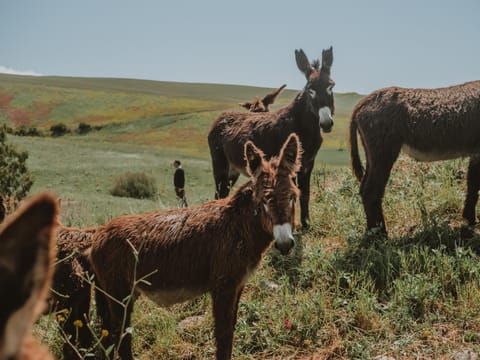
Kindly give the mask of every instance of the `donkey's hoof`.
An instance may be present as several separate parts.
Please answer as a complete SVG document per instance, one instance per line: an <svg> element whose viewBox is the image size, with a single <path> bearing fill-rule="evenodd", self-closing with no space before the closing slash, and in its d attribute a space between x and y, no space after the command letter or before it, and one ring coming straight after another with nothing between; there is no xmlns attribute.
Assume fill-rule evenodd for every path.
<svg viewBox="0 0 480 360"><path fill-rule="evenodd" d="M473 238L475 234L474 231L474 226L468 225L462 225L460 229L460 238L463 240L467 240Z"/></svg>

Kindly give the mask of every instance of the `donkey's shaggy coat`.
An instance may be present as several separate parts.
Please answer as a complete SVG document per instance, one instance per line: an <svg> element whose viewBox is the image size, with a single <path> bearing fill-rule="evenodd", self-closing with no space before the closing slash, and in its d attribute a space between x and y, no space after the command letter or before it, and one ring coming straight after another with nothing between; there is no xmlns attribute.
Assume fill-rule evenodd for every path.
<svg viewBox="0 0 480 360"><path fill-rule="evenodd" d="M475 223L475 208L480 187L480 80L450 87L433 89L415 89L392 87L376 91L361 100L353 110L350 127L351 159L354 173L361 182L360 191L367 218L367 229L379 227L385 232L385 225L382 208L382 200L391 169L401 150L419 161L430 161L450 159L460 157L471 157L467 177L467 193L463 212L463 216L471 226ZM359 157L357 141L357 130L360 136L366 155L366 167L365 174Z"/></svg>

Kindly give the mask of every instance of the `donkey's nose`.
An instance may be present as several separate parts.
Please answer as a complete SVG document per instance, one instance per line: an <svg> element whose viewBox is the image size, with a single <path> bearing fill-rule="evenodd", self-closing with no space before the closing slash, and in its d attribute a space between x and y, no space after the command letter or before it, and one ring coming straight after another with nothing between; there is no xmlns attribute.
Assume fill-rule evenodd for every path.
<svg viewBox="0 0 480 360"><path fill-rule="evenodd" d="M275 241L275 245L274 243L276 249L279 250L282 255L287 255L295 245L295 242L293 237L291 237L286 240L279 242L281 241Z"/></svg>
<svg viewBox="0 0 480 360"><path fill-rule="evenodd" d="M295 244L294 238L292 234L292 227L290 223L286 223L282 225L275 225L273 229L274 237L274 243L275 247L280 251L282 255L288 254Z"/></svg>

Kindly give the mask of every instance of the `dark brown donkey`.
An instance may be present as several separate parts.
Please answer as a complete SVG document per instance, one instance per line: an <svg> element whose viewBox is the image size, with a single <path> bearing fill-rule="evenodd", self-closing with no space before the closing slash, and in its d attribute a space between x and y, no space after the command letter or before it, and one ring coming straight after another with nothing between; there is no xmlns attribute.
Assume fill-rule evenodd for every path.
<svg viewBox="0 0 480 360"><path fill-rule="evenodd" d="M91 286L87 279L92 272L85 251L91 246L92 236L97 228L90 228L82 229L60 226L57 235L57 262L55 269L53 280L51 298L51 308L60 312L64 310L69 311L58 318L62 319L61 324L66 335L70 337L70 341L65 343L63 347L63 358L67 360L83 358L83 355L77 349L89 349L93 342L90 330L86 325L79 327L74 326L74 321L81 320L84 324L89 321L91 293Z"/></svg>
<svg viewBox="0 0 480 360"><path fill-rule="evenodd" d="M121 216L98 228L92 245L90 258L100 288L116 299L125 299L131 292L135 279L147 277L145 282L138 283L135 291L147 296L161 306L167 306L188 300L207 292L212 295L217 347L216 359L231 359L233 335L239 299L247 279L259 264L263 254L273 242L282 253L288 253L294 245L292 232L295 216L295 200L299 192L292 179L300 167L301 155L300 143L296 134L291 134L281 149L279 156L266 161L263 153L250 140L244 145L244 153L248 172L251 178L230 197L212 201L193 207L136 215ZM115 301L107 297L108 314L99 314L107 322L103 325L112 332L108 339L118 344L120 335L124 335L117 355L122 359L132 359L131 337L129 333L120 334L125 310ZM125 319L124 328L129 326L133 300L128 306ZM133 253L134 249L139 252L137 264Z"/></svg>
<svg viewBox="0 0 480 360"><path fill-rule="evenodd" d="M289 105L276 111L260 113L244 112L226 112L221 114L212 125L208 137L216 191L215 198L223 198L227 196L241 173L246 175L246 162L243 155L243 146L249 140L253 141L265 154L267 158L276 155L287 137L292 133L296 133L301 141L304 152L302 158L301 168L297 174L298 186L300 190L301 220L303 226L307 228L309 217L310 178L316 156L322 142L320 127L325 132L330 132L333 125L334 101L332 89L334 84L330 77L330 70L333 60L333 51L331 47L322 53L322 67L319 61L310 64L303 50L295 50L296 62L299 69L305 74L307 82L304 88Z"/></svg>
<svg viewBox="0 0 480 360"><path fill-rule="evenodd" d="M261 98L255 97L249 101L238 104L251 112L269 112L269 105L273 104L276 98L280 93L286 86L286 83L279 88Z"/></svg>
<svg viewBox="0 0 480 360"><path fill-rule="evenodd" d="M351 160L354 173L361 182L360 191L367 219L368 230L378 227L386 233L382 205L382 200L391 169L401 150L419 161L430 161L450 159L460 157L470 157L467 179L467 193L463 212L463 216L471 226L476 222L475 208L480 187L480 80L460 85L435 89L415 89L392 87L376 91L361 100L354 108L350 126ZM357 141L357 130L360 136L366 155L366 166L365 175L359 156Z"/></svg>
<svg viewBox="0 0 480 360"><path fill-rule="evenodd" d="M55 250L54 239L54 231L56 224L57 204L52 195L42 194L27 203L0 228L0 285L1 289L0 304L0 359L46 360L54 358L46 349L35 341L30 334L31 327L44 310L52 276Z"/></svg>

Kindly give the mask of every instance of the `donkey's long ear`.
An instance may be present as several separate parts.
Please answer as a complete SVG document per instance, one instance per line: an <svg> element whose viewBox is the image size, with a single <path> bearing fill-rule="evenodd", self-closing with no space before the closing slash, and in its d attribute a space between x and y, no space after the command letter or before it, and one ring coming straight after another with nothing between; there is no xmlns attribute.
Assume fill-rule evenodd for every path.
<svg viewBox="0 0 480 360"><path fill-rule="evenodd" d="M54 229L56 225L57 202L53 196L48 194L43 194L35 198L16 213L0 230L0 286L2 290L2 296L0 296L0 325L8 327L0 330L5 337L3 338L9 345L8 349L0 348L0 359L4 355L3 352L14 352L18 350L32 324L43 311L45 305L44 301L48 294L53 269L54 253ZM14 313L15 317L11 319Z"/></svg>
<svg viewBox="0 0 480 360"><path fill-rule="evenodd" d="M329 73L333 62L333 48L331 45L330 48L322 50L322 68L323 70L327 70Z"/></svg>
<svg viewBox="0 0 480 360"><path fill-rule="evenodd" d="M276 98L280 93L287 85L285 84L284 83L281 87L274 91L266 95L262 100L263 104L266 106L273 104Z"/></svg>
<svg viewBox="0 0 480 360"><path fill-rule="evenodd" d="M313 69L306 55L302 49L298 49L300 50L295 50L295 54L297 66L302 73L304 73L307 79L308 80L313 70Z"/></svg>
<svg viewBox="0 0 480 360"><path fill-rule="evenodd" d="M263 169L264 153L254 145L252 141L247 141L245 145L244 152L245 159L247 163L246 169L249 176L252 177L256 175L259 171Z"/></svg>
<svg viewBox="0 0 480 360"><path fill-rule="evenodd" d="M248 102L244 102L242 103L238 103L238 105L241 105L239 106L246 108L244 109L250 110L252 106L252 103Z"/></svg>
<svg viewBox="0 0 480 360"><path fill-rule="evenodd" d="M301 160L302 150L300 141L298 137L295 133L291 133L282 147L279 157L279 167L285 169L293 175L297 173L300 169L301 165Z"/></svg>

